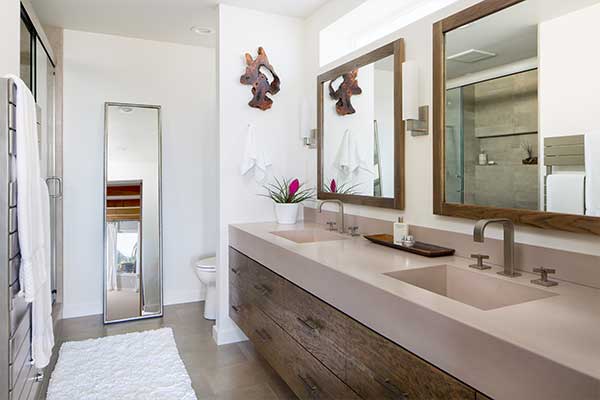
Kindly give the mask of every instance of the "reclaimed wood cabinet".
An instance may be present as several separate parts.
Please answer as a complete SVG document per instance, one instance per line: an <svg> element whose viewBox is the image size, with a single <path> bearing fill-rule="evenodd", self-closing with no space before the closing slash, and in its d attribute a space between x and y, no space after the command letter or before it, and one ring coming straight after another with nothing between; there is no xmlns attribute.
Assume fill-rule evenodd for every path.
<svg viewBox="0 0 600 400"><path fill-rule="evenodd" d="M299 287L231 247L229 254L230 316L246 334L258 351L282 377L300 399L344 399L441 400L474 400L482 398L482 394L363 325Z"/></svg>

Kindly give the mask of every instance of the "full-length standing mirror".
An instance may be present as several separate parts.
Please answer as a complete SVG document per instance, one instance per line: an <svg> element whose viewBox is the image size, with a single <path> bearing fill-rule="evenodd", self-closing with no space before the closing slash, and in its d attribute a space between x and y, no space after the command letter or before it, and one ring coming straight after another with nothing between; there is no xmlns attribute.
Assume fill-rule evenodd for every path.
<svg viewBox="0 0 600 400"><path fill-rule="evenodd" d="M161 106L115 103L105 103L105 165L104 232L104 322L108 323L161 316L163 311L162 292L162 256L161 187Z"/></svg>
<svg viewBox="0 0 600 400"><path fill-rule="evenodd" d="M404 60L404 42L399 39L320 75L318 79L318 199L339 199L345 202L379 207L404 209L404 123L402 119L402 64Z"/></svg>
<svg viewBox="0 0 600 400"><path fill-rule="evenodd" d="M436 214L477 219L499 217L511 218L514 222L541 228L600 234L600 124L596 116L600 86L600 59L584 45L590 40L588 31L600 18L600 0L486 0L434 24L434 210Z"/></svg>

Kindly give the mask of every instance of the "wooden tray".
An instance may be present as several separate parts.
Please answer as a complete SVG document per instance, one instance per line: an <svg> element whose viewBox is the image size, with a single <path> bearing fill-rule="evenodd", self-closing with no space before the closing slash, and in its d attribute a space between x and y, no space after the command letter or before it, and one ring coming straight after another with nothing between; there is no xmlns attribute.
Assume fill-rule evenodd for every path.
<svg viewBox="0 0 600 400"><path fill-rule="evenodd" d="M427 257L437 257L450 256L456 253L454 249L447 248L426 243L416 241L414 245L410 247L394 244L393 236L388 234L376 234L374 235L365 235L364 237L371 242L396 249L416 254Z"/></svg>

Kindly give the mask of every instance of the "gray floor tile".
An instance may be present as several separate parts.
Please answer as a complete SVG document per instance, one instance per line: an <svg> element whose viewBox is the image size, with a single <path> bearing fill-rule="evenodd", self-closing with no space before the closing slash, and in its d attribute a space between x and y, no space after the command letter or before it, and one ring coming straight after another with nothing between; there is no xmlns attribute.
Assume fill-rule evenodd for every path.
<svg viewBox="0 0 600 400"><path fill-rule="evenodd" d="M252 345L248 342L217 346L212 339L213 321L208 321L203 318L203 302L165 306L163 318L144 320L108 325L103 324L102 316L95 316L64 320L60 322L56 332L56 348L66 341L81 340L140 331L171 327L173 330L178 350L192 381L192 385L200 400L281 400L296 399L293 393L271 367L257 354ZM50 371L54 368L57 358L56 351L50 365Z"/></svg>

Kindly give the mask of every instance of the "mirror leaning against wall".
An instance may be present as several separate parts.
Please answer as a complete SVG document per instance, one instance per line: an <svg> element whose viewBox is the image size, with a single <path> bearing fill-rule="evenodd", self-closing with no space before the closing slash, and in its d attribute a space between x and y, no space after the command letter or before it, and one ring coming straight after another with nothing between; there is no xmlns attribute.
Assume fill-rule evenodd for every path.
<svg viewBox="0 0 600 400"><path fill-rule="evenodd" d="M600 234L600 153L600 124L595 116L600 79L597 74L600 59L584 46L588 40L586 29L600 17L600 1L596 0L506 0L502 1L483 1L471 10L466 10L439 22L434 27L434 75L436 103L434 109L435 130L434 205L436 214L472 218L508 217L519 223L545 228Z"/></svg>
<svg viewBox="0 0 600 400"><path fill-rule="evenodd" d="M163 316L162 285L161 165L161 106L114 103L105 103L105 179L104 224L104 320L107 323Z"/></svg>

